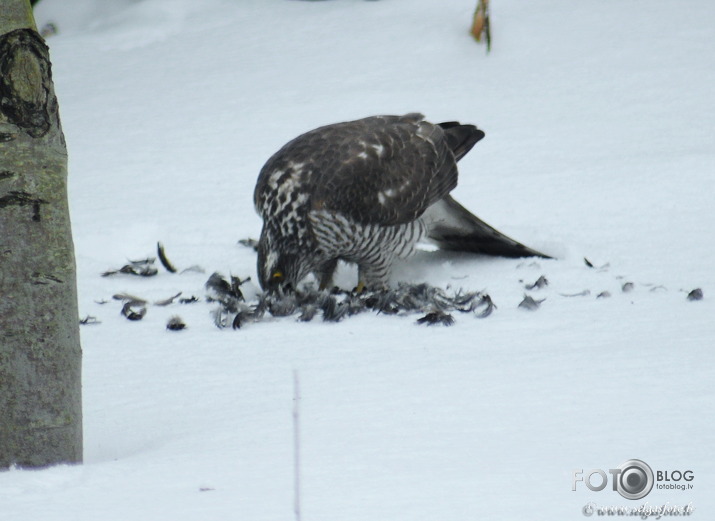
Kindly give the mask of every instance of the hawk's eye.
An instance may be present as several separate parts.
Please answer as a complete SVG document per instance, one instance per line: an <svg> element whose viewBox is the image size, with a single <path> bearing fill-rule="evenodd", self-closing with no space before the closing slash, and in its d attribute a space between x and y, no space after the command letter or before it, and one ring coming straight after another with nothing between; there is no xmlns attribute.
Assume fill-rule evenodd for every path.
<svg viewBox="0 0 715 521"><path fill-rule="evenodd" d="M282 271L278 270L272 272L270 279L272 283L279 283L283 281L284 279L284 275Z"/></svg>

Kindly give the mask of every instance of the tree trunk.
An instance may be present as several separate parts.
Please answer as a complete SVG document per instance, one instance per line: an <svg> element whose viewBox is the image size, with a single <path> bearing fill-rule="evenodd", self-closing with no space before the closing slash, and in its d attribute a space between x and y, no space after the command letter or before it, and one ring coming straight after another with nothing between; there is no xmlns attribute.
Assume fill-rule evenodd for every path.
<svg viewBox="0 0 715 521"><path fill-rule="evenodd" d="M37 33L28 0L4 0L0 15L0 469L10 466L40 467L58 463L80 462L82 458L81 385L81 359L74 256L67 197L67 153L51 76L48 48Z"/></svg>

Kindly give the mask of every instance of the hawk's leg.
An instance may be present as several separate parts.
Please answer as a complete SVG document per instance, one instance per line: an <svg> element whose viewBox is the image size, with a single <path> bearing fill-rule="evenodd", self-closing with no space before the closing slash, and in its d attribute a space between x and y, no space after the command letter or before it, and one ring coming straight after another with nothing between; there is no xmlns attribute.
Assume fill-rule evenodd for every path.
<svg viewBox="0 0 715 521"><path fill-rule="evenodd" d="M388 285L390 270L390 266L392 262L392 258L383 258L379 264L358 264L358 280L357 291L360 292L366 288L372 290L386 289Z"/></svg>
<svg viewBox="0 0 715 521"><path fill-rule="evenodd" d="M328 261L315 270L314 273L316 277L319 281L319 290L331 289L334 285L333 281L333 277L337 267L338 259L333 259Z"/></svg>

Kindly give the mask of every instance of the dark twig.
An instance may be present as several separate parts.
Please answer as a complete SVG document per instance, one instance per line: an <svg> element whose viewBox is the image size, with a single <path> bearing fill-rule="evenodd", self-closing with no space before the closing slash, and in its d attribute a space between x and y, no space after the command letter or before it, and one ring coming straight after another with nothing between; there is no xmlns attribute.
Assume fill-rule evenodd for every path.
<svg viewBox="0 0 715 521"><path fill-rule="evenodd" d="M294 512L296 521L301 521L301 465L300 452L301 447L300 432L300 399L301 401L299 374L295 369L293 375L293 431L294 453Z"/></svg>

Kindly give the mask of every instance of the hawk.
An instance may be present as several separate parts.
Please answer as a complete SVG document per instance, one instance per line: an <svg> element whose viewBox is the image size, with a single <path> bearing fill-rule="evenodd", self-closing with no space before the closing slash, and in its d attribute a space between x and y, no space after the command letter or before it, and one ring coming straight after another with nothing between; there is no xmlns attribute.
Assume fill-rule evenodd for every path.
<svg viewBox="0 0 715 521"><path fill-rule="evenodd" d="M322 288L331 287L333 275L339 260L358 264L358 288L380 289L387 286L391 265L395 259L410 257L418 241L426 239L445 249L508 257L547 256L505 236L468 211L448 194L457 186L458 176L457 164L485 134L475 126L456 122L430 124L418 112L400 116L376 116L324 126L301 135L286 144L268 160L260 172L254 194L254 204L264 223L257 248L259 281L264 290L293 288L310 273L316 274Z"/></svg>

